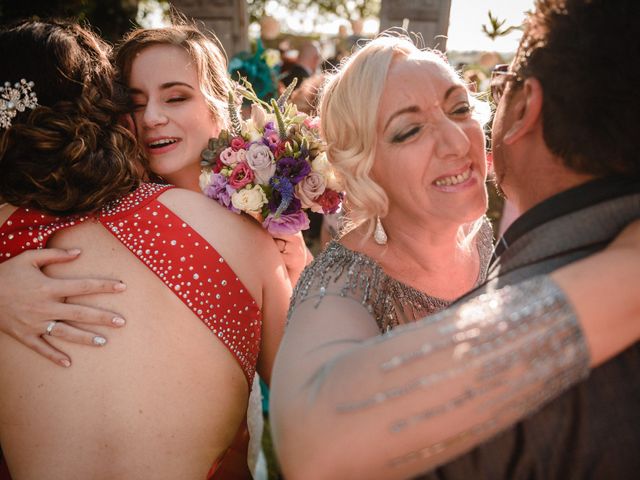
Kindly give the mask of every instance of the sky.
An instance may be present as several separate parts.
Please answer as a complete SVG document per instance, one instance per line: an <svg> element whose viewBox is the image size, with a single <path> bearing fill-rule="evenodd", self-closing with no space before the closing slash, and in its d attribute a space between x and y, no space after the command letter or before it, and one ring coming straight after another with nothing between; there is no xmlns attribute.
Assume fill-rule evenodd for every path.
<svg viewBox="0 0 640 480"><path fill-rule="evenodd" d="M488 11L501 20L506 20L505 25L520 25L524 18L524 12L533 7L534 0L452 0L451 5L447 50L492 50L502 52L511 52L515 51L522 33L517 30L504 37L500 37L494 41L488 38L482 31L482 25L488 23ZM339 24L347 22L338 20L333 22L320 23L314 15L306 15L288 14L285 9L273 0L267 8L268 13L281 20L289 30L307 33L313 31L327 35L336 35ZM364 29L367 34L375 34L378 29L379 21L371 19L365 22Z"/></svg>
<svg viewBox="0 0 640 480"><path fill-rule="evenodd" d="M491 10L492 14L502 20L506 19L505 25L520 25L524 18L524 12L533 8L534 0L452 0L447 46L447 50L492 50L502 52L511 52L515 51L522 33L517 30L504 37L497 38L494 42L482 32L482 24L488 24L488 11Z"/></svg>
<svg viewBox="0 0 640 480"><path fill-rule="evenodd" d="M510 52L515 51L521 35L521 31L515 31L506 36L492 41L482 32L482 25L488 23L488 15L489 10L501 20L506 20L505 25L520 25L524 17L524 12L533 7L534 0L451 0L450 23L449 27L447 49L462 51L468 50ZM269 2L267 9L268 13L279 19L285 26L285 30L306 33L313 31L330 36L336 35L339 24L346 24L345 20L326 23L320 23L317 16L308 14L290 14L274 0ZM157 15L152 15L148 26L155 26L161 22L156 0L147 0ZM379 22L376 20L365 21L365 33L372 34L377 32ZM257 26L253 26L252 33L258 33Z"/></svg>

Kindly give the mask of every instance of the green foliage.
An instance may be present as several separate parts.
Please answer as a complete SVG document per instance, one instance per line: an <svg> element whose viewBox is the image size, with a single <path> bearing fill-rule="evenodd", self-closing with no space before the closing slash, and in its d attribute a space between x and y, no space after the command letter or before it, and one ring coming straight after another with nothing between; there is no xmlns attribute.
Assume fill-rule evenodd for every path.
<svg viewBox="0 0 640 480"><path fill-rule="evenodd" d="M515 30L521 30L522 26L510 26L503 28L503 27L507 20L499 20L497 16L495 18L490 10L488 12L489 22L489 26L483 24L482 27L483 32L487 35L490 39L495 41L496 38L507 35Z"/></svg>
<svg viewBox="0 0 640 480"><path fill-rule="evenodd" d="M305 12L311 8L317 8L321 15L331 16L334 15L346 19L365 19L379 14L381 0L281 0L277 3L291 11ZM257 21L265 15L265 8L269 0L247 0L248 11L252 22Z"/></svg>
<svg viewBox="0 0 640 480"><path fill-rule="evenodd" d="M31 0L27 1L5 0L0 0L0 24L6 25L19 20L26 19L64 18L76 21L89 23L107 40L116 41L135 24L138 0Z"/></svg>

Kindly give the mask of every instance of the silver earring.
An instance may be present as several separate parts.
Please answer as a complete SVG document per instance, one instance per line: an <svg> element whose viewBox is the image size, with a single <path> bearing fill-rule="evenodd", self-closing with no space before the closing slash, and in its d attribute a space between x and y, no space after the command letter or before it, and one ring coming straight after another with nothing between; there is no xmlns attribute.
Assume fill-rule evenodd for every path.
<svg viewBox="0 0 640 480"><path fill-rule="evenodd" d="M376 216L376 223L373 237L375 242L379 245L386 245L387 241L387 235L384 229L379 216Z"/></svg>

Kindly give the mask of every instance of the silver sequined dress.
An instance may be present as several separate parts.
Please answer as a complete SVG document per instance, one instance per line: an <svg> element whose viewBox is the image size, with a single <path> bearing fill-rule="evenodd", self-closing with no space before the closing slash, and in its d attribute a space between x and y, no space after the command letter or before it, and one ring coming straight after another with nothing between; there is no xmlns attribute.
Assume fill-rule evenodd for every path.
<svg viewBox="0 0 640 480"><path fill-rule="evenodd" d="M325 249L303 273L295 289L290 306L289 315L300 302L314 297L318 303L326 294L336 294L358 300L366 307L375 319L381 333L385 333L400 324L412 322L445 309L451 302L427 294L411 287L386 274L380 265L368 256L349 249L340 243L332 240ZM486 219L476 237L476 243L480 259L480 270L476 285L484 282L492 251L493 238L491 224Z"/></svg>

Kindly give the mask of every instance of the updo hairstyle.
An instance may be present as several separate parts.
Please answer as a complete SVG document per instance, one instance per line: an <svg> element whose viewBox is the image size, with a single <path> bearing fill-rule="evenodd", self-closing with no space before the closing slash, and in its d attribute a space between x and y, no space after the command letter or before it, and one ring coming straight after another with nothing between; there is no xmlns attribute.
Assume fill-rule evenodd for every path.
<svg viewBox="0 0 640 480"><path fill-rule="evenodd" d="M91 212L99 209L107 203L133 191L139 184L139 169L141 158L133 136L118 121L125 104L117 99L113 87L113 69L109 59L110 47L92 32L80 25L57 21L45 22L33 21L0 30L0 55L3 65L0 81L14 83L23 79L34 84L33 90L37 95L39 107L16 113L9 128L0 129L0 197L17 206L34 208L48 213L61 215Z"/></svg>

